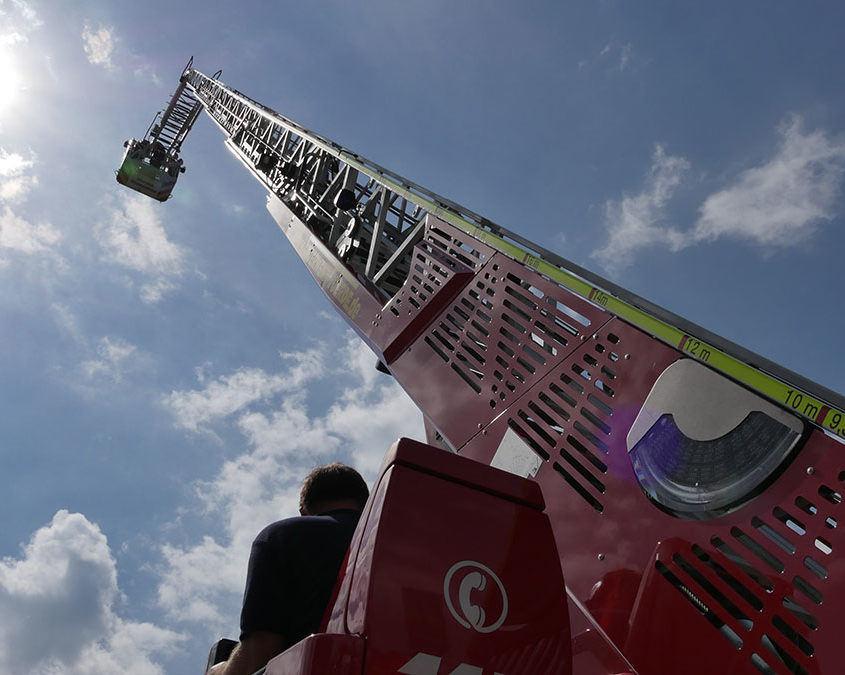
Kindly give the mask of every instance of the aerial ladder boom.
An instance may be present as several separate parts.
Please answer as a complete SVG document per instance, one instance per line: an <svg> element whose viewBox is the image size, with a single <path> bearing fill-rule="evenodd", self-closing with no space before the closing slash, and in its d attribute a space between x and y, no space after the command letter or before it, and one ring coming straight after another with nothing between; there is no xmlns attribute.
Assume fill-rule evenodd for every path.
<svg viewBox="0 0 845 675"><path fill-rule="evenodd" d="M572 635L572 668L575 673L622 672L614 663L628 662L640 673L835 673L841 666L840 634L845 603L845 577L837 573L845 546L839 524L845 475L845 398L690 322L319 135L188 65L180 79L180 96L190 94L224 132L227 146L268 192L268 209L324 292L423 412L429 443L533 481L541 486L563 570Z"/></svg>

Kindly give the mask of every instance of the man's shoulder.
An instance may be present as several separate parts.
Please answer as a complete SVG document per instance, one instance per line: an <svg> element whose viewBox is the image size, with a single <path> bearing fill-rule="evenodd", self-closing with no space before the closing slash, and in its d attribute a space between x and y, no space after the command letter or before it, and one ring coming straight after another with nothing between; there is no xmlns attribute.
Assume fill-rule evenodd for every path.
<svg viewBox="0 0 845 675"><path fill-rule="evenodd" d="M270 524L262 530L256 538L256 542L278 543L298 539L307 539L325 532L352 527L356 524L360 513L353 511L338 511L314 516L299 516L283 519Z"/></svg>

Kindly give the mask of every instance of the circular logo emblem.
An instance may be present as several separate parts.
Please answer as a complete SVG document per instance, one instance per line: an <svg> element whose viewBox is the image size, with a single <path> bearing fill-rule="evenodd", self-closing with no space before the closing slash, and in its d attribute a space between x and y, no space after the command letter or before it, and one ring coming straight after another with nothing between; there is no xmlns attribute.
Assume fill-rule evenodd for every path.
<svg viewBox="0 0 845 675"><path fill-rule="evenodd" d="M444 598L449 611L459 624L480 633L490 633L501 627L506 618L508 610L508 599L504 586L496 574L488 567L478 562L466 560L454 564L448 571L444 580Z"/></svg>

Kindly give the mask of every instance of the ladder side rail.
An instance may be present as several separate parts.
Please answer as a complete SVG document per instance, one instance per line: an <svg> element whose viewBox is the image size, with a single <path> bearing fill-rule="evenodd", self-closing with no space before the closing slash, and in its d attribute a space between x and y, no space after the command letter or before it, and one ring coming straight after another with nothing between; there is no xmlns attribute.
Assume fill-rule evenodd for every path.
<svg viewBox="0 0 845 675"><path fill-rule="evenodd" d="M416 232L421 218L428 212L454 225L472 236L544 275L556 283L605 308L671 346L681 348L687 356L700 360L783 406L793 405L793 409L813 424L832 431L841 439L845 438L845 424L840 423L845 415L845 397L701 327L520 236L437 194L425 189L315 133L229 87L191 69L186 76L186 81L206 104L209 113L224 100L244 118L264 118L299 138L297 153L304 158L309 152L329 155L358 172L362 180L367 177L415 207L419 218L411 218L407 228L403 228L405 210L401 211L396 223L406 237ZM310 217L326 218L325 210L310 202L299 184L294 184L296 198ZM367 278L378 285L386 275L386 270L367 265L370 249L382 242L371 240L365 248L362 272L369 267ZM282 198L292 198L290 181L268 188ZM227 134L234 133L231 125L220 124ZM794 408L794 402L800 396L803 408ZM361 192L374 196L377 191L364 188ZM406 248L396 241L397 250Z"/></svg>
<svg viewBox="0 0 845 675"><path fill-rule="evenodd" d="M684 349L690 356L695 357L688 349L697 342L704 352L722 352L729 362L723 366L710 361L709 365L783 406L802 398L804 408L796 411L812 423L833 432L840 440L845 439L845 397L809 379L673 313L562 257L512 232L486 221L484 227L468 223L452 211L437 207L430 209L430 213L452 224L510 257L541 273L565 288L612 311L617 315L667 344ZM395 191L411 199L414 194L394 184ZM749 374L743 366L751 367ZM814 410L819 414L805 414Z"/></svg>
<svg viewBox="0 0 845 675"><path fill-rule="evenodd" d="M373 199L382 187L367 175L358 180L358 172L340 159L334 150L329 151L310 137L298 135L295 129L279 124L279 119L269 116L259 104L253 105L215 81L202 78L197 87L197 95L206 103L206 110L244 154L257 153L256 144L260 139L262 152L275 158L266 164L274 166L266 173L272 180L261 179L266 187L280 197L299 203L305 217L316 219L333 230L330 242L337 238L347 254L339 256L345 260L350 256L350 243L361 244L352 265L365 270L373 248L383 262L388 260L401 241L414 230L424 215L413 202L402 202L402 213L394 207L384 214L382 231L389 235L381 241L372 242L373 232L379 231L374 217L359 219L366 222L338 221L337 209L326 200L338 174L345 172L353 177L345 186L353 185L357 200L365 213L368 200ZM398 287L394 284L391 289L383 289L378 296L392 295ZM296 164L296 177L279 169L285 163L290 171ZM388 201L392 206L396 201L394 196ZM272 138L278 138L280 143L273 143Z"/></svg>

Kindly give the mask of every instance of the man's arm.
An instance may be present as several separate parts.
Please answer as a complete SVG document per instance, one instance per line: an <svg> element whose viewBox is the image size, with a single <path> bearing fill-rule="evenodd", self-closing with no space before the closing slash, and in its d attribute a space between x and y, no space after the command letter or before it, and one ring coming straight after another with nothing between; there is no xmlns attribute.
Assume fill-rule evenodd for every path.
<svg viewBox="0 0 845 675"><path fill-rule="evenodd" d="M237 646L232 653L228 661L216 665L208 671L207 675L251 675L267 664L269 660L283 651L284 642L282 634L265 631L256 631L246 636Z"/></svg>

